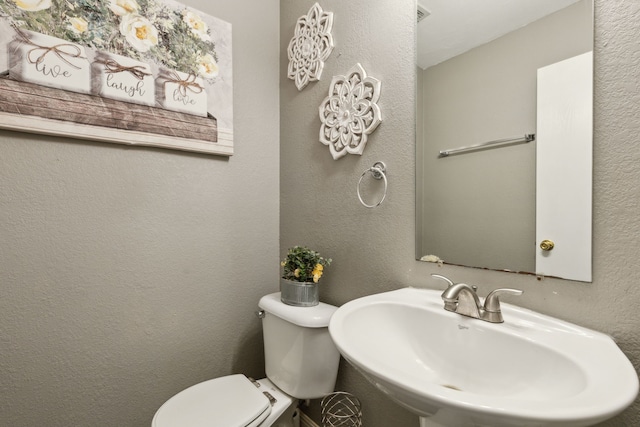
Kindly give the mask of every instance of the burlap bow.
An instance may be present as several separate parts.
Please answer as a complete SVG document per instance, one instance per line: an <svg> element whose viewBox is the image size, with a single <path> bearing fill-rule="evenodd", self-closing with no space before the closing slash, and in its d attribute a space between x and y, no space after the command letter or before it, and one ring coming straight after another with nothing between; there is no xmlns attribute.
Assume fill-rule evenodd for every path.
<svg viewBox="0 0 640 427"><path fill-rule="evenodd" d="M128 67L120 64L116 61L111 59L105 60L97 60L96 62L104 65L107 73L115 74L122 72L128 72L139 80L143 80L146 76L150 76L152 74L145 72L146 68L141 65L137 65Z"/></svg>
<svg viewBox="0 0 640 427"><path fill-rule="evenodd" d="M77 66L68 60L68 58L88 59L82 55L82 51L80 47L71 43L62 43L51 46L43 46L36 43L21 29L14 25L13 27L16 32L18 41L30 46L34 47L28 51L27 58L30 63L38 65L42 63L48 54L52 53L70 66L77 69L81 69L83 67Z"/></svg>
<svg viewBox="0 0 640 427"><path fill-rule="evenodd" d="M193 74L189 74L186 79L182 79L176 72L172 71L167 75L163 75L165 88L167 83L175 83L179 85L178 89L180 93L183 97L187 95L187 89L193 93L198 94L203 92L204 88L199 84L196 81L197 76Z"/></svg>

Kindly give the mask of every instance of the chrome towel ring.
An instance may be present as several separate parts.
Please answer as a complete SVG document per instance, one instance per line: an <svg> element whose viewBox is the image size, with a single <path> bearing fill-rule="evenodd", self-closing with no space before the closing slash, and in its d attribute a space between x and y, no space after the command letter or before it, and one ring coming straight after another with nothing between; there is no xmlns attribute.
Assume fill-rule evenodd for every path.
<svg viewBox="0 0 640 427"><path fill-rule="evenodd" d="M386 197L388 186L388 181L386 175L386 165L381 161L374 163L374 165L363 172L358 182L357 187L357 193L359 200L364 207L370 208L374 208L380 206ZM360 190L360 186L364 177L369 171L375 180L384 179L384 191L381 199L375 204L370 205L364 202Z"/></svg>

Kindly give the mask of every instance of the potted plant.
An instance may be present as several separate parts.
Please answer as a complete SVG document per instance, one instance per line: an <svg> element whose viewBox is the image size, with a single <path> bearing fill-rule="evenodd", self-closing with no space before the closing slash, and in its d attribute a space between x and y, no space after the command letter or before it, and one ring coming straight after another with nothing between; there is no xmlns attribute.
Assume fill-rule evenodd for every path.
<svg viewBox="0 0 640 427"><path fill-rule="evenodd" d="M280 281L281 301L289 305L307 307L319 304L319 296L318 283L324 272L324 267L330 265L332 260L329 258L324 258L317 252L306 247L298 246L288 249L286 259L280 263L283 268L283 274Z"/></svg>

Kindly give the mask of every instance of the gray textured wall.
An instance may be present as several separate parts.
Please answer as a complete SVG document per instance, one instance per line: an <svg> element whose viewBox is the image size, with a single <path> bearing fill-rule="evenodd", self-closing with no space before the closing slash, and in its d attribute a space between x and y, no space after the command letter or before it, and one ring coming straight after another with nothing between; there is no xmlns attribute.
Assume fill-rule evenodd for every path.
<svg viewBox="0 0 640 427"><path fill-rule="evenodd" d="M54 426L149 426L155 410L171 395L202 380L241 371L258 377L263 375L261 328L254 314L259 296L277 290L278 265L279 123L278 98L279 12L277 0L185 0L186 4L233 23L235 123L236 154L231 159L156 149L135 148L0 131L0 425L13 427Z"/></svg>
<svg viewBox="0 0 640 427"><path fill-rule="evenodd" d="M334 259L321 281L321 300L338 305L357 297L407 285L412 268L419 267L414 259L415 85L415 2L411 0L380 0L373 2L362 0L326 0L321 3L323 9L334 13L333 35L336 47L326 63L321 80L299 91L286 75L288 61L286 51L296 20L314 4L314 0L281 0L281 218L281 255L294 244L307 245ZM327 95L332 76L346 74L356 63L360 63L368 74L382 81L379 104L384 120L371 136L362 156L349 155L334 162L328 147L319 142L320 121L317 108ZM406 426L417 425L417 418L389 401L346 365L342 365L337 388L355 393L364 403L364 425L371 427ZM356 194L356 185L363 171L379 160L386 162L389 182L387 199L378 209L368 209L361 205ZM370 194L367 201L372 204L377 194Z"/></svg>
<svg viewBox="0 0 640 427"><path fill-rule="evenodd" d="M281 0L281 7L281 256L292 244L307 244L335 259L323 279L321 299L339 305L359 296L409 286L437 288L442 286L428 276L435 272L478 285L483 296L492 288L509 286L524 289L526 293L517 300L518 304L611 334L636 367L640 366L640 286L640 264L637 260L640 249L640 190L640 146L637 142L640 111L640 52L636 37L640 32L640 3L618 0L595 0L595 111L594 170L594 275L592 284L550 279L538 280L534 277L451 266L442 267L414 261L415 100L414 43L414 0L381 0L376 2L327 0L322 2L323 9L335 12L334 29L336 48L327 62L322 80L299 92L285 74L287 59L284 53L296 19L307 12L314 0ZM372 137L363 156L350 156L334 162L325 146L318 142L319 121L317 107L327 94L331 76L344 73L356 62L360 62L370 74L382 80L381 106L385 120ZM393 404L347 365L342 364L338 386L359 396L364 404L364 423L369 427L418 426L417 418ZM378 160L386 161L389 172L389 193L384 205L370 211L359 205L354 188L362 171ZM636 403L622 414L604 425L615 427L640 426L640 404Z"/></svg>

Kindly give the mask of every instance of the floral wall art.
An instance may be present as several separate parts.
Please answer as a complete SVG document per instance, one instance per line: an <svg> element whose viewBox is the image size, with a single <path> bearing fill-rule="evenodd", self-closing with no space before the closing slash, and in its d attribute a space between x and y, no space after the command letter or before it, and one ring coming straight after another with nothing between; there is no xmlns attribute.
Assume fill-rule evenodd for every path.
<svg viewBox="0 0 640 427"><path fill-rule="evenodd" d="M348 154L362 155L368 140L368 136L374 131L382 121L382 114L378 103L381 87L381 81L368 75L360 63L356 63L346 75L334 76L330 85L328 96L324 99L319 107L319 116L322 123L319 134L319 139L322 144L328 145L333 159L336 160Z"/></svg>
<svg viewBox="0 0 640 427"><path fill-rule="evenodd" d="M227 155L233 154L233 96L231 24L171 0L0 0L0 128L61 135L129 144L149 145L175 149Z"/></svg>
<svg viewBox="0 0 640 427"><path fill-rule="evenodd" d="M325 63L334 48L334 42L331 33L333 22L333 13L324 11L319 4L315 3L306 15L301 16L296 22L294 35L290 41L287 51L289 62L287 73L288 78L294 80L295 84L299 91L305 88L309 82L320 80Z"/></svg>

